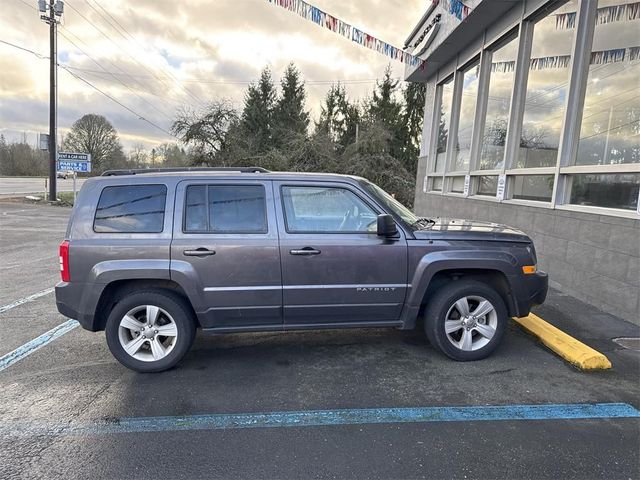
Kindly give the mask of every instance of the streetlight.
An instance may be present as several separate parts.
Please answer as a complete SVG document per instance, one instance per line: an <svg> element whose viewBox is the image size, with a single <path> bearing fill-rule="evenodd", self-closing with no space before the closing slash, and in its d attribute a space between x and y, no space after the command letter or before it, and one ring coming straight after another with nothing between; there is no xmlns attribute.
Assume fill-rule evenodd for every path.
<svg viewBox="0 0 640 480"><path fill-rule="evenodd" d="M56 135L56 112L57 70L57 27L64 10L64 2L60 0L38 0L38 9L41 14L39 18L49 25L50 35L50 96L49 129L49 201L57 201L56 174L56 162L57 158Z"/></svg>

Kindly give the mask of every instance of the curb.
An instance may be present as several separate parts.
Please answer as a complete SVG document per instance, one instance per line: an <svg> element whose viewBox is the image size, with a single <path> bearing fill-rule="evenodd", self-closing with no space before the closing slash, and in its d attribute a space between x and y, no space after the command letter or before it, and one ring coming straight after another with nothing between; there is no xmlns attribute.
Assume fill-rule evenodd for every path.
<svg viewBox="0 0 640 480"><path fill-rule="evenodd" d="M604 370L609 369L613 366L606 356L572 337L555 327L531 312L527 317L517 318L512 319L526 331L537 338L547 347L564 359L581 370Z"/></svg>

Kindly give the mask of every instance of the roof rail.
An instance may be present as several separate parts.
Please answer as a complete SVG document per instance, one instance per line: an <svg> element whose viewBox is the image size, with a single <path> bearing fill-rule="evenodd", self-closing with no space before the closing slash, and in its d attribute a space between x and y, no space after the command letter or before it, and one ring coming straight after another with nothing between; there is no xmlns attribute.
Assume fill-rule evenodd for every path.
<svg viewBox="0 0 640 480"><path fill-rule="evenodd" d="M157 168L135 169L122 169L105 171L102 175L103 176L138 175L152 173L166 173L200 171L205 172L209 171L214 172L218 171L223 172L252 173L270 173L270 171L261 167L176 167L174 168Z"/></svg>

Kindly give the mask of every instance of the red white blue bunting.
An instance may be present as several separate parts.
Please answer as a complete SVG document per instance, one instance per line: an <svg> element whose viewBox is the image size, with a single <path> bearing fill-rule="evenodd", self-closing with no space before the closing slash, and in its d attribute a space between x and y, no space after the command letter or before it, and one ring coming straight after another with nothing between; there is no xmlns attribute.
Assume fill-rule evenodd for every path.
<svg viewBox="0 0 640 480"><path fill-rule="evenodd" d="M640 18L640 2L630 3L597 8L596 25L600 25L617 22L636 20ZM576 25L576 12L568 12L556 14L556 29L573 29Z"/></svg>
<svg viewBox="0 0 640 480"><path fill-rule="evenodd" d="M640 59L640 46L624 48L591 52L590 65L601 65L626 61L636 61ZM555 56L532 58L530 61L530 70L540 70L554 68L568 68L570 63L571 55L562 55L560 56ZM505 61L501 62L492 63L492 72L502 73L513 72L515 68L515 61Z"/></svg>
<svg viewBox="0 0 640 480"><path fill-rule="evenodd" d="M398 48L360 30L324 11L302 0L267 0L271 3L296 13L300 16L318 25L326 28L347 38L360 45L373 50L390 58L412 66L422 66L424 61Z"/></svg>
<svg viewBox="0 0 640 480"><path fill-rule="evenodd" d="M468 16L471 13L472 9L465 4L459 0L432 0L432 3L440 4L444 10L453 15L461 21L465 21Z"/></svg>

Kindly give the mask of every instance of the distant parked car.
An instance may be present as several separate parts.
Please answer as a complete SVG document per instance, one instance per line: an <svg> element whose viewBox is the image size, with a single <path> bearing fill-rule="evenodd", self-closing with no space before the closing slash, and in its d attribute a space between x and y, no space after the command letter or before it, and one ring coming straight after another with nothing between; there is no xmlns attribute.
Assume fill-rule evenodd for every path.
<svg viewBox="0 0 640 480"><path fill-rule="evenodd" d="M64 171L57 171L57 178L61 178L66 179L70 177L73 177L74 173L72 170L66 170Z"/></svg>
<svg viewBox="0 0 640 480"><path fill-rule="evenodd" d="M175 365L191 347L197 327L211 334L243 332L372 327L423 328L432 345L456 361L484 359L501 343L510 316L526 317L532 306L544 302L547 291L547 274L537 271L534 244L525 233L503 225L463 220L428 219L417 216L384 191L363 178L330 174L274 173L255 167L219 169L113 171L87 180L81 187L60 252L61 281L56 287L57 310L91 331L105 330L107 343L114 356L125 366L141 372L162 371Z"/></svg>

